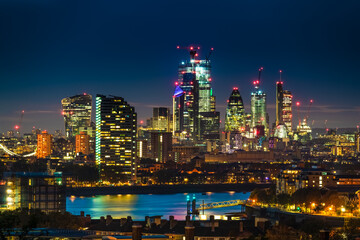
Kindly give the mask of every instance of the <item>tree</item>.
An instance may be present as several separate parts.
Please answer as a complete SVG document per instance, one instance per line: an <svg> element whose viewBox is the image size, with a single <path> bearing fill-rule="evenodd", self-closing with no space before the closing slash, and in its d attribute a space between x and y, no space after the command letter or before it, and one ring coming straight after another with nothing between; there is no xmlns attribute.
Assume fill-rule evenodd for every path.
<svg viewBox="0 0 360 240"><path fill-rule="evenodd" d="M289 205L291 202L291 197L290 195L285 193L280 193L282 194L277 195L276 200L277 203L284 206Z"/></svg>

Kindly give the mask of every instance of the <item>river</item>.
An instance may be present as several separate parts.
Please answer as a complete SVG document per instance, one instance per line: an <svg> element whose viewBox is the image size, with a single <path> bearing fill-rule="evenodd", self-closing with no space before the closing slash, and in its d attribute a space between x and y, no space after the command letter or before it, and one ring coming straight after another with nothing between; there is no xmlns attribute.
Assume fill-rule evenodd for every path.
<svg viewBox="0 0 360 240"><path fill-rule="evenodd" d="M86 214L90 214L92 218L99 218L102 216L110 215L115 218L118 218L130 216L135 220L143 220L145 216L149 216L162 215L165 219L172 215L177 219L184 219L186 215L186 199L188 194L192 200L194 193L179 193L177 194L130 194L108 195L101 195L90 197L68 197L66 202L67 206L67 211L78 216L82 210ZM197 206L204 201L205 203L218 202L238 199L243 200L248 199L250 193L225 192L217 193L208 192L206 193L195 193L197 204ZM240 211L240 206L234 206L232 207L205 210L205 215L221 215L225 213Z"/></svg>

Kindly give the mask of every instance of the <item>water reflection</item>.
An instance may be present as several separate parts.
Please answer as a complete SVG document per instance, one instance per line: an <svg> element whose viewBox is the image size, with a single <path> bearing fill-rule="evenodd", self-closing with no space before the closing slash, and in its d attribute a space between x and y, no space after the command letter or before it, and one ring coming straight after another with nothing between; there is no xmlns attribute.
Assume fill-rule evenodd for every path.
<svg viewBox="0 0 360 240"><path fill-rule="evenodd" d="M79 214L81 210L95 218L102 216L110 215L116 218L131 216L136 220L142 220L146 216L162 215L167 218L171 215L174 215L176 219L181 219L185 218L186 212L186 197L187 193L181 193L177 194L141 194L137 195L133 194L120 195L112 195L88 197L67 197L67 211L68 211L74 214ZM201 204L203 201L206 203L239 199L243 200L249 197L250 193L239 193L230 192L226 193L208 193L204 194L200 193L195 194L197 205ZM227 212L239 211L240 207L235 205L234 207L222 208L209 210L205 210L205 214L223 214ZM191 192L190 197L192 198L193 194Z"/></svg>

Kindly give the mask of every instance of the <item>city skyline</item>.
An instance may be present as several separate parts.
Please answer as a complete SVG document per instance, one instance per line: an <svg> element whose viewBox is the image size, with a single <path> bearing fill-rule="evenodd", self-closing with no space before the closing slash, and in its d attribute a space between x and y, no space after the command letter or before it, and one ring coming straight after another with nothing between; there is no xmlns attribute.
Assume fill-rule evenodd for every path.
<svg viewBox="0 0 360 240"><path fill-rule="evenodd" d="M204 58L211 47L215 49L211 58L214 93L217 97L217 108L221 113L221 119L224 123L226 103L229 93L233 87L238 87L248 113L250 108L251 82L257 79L257 69L263 65L262 89L266 92L271 125L275 120L275 88L279 77L278 70L283 69L282 81L294 96L294 102L301 101L305 110L309 100L314 99L310 119L315 121L314 127L323 127L326 119L328 127L355 127L359 125L360 111L356 92L360 85L356 78L359 33L355 31L359 23L355 10L358 5L354 0L341 5L329 1L312 2L272 4L268 5L265 1L258 4L249 2L231 3L233 10L212 4L206 5L195 3L194 8L203 9L189 19L181 18L185 7L174 8L163 1L146 8L146 3L138 7L131 3L123 5L114 2L97 7L96 2L90 1L86 4L55 1L51 3L24 2L22 6L6 1L1 3L1 14L5 18L0 30L5 37L0 40L0 48L2 55L0 62L0 77L3 83L0 100L8 104L1 104L0 131L12 130L19 121L21 111L25 110L22 132L29 132L33 126L51 131L64 128L60 99L85 92L94 96L98 94L110 94L123 97L136 109L139 121L151 117L152 107L171 107L171 96L177 76L177 65L183 60L187 60L187 52L176 50L176 45L186 45L197 44L201 46L200 58ZM186 24L204 18L212 25L187 29L189 34L178 34L180 23ZM129 18L135 14L135 18L125 24L122 20ZM93 13L102 16L93 21ZM161 31L167 29L165 39ZM87 9L83 13L75 9ZM339 17L335 22L334 14ZM258 16L251 15L256 11ZM149 21L144 23L145 16ZM75 24L70 23L79 19Z"/></svg>

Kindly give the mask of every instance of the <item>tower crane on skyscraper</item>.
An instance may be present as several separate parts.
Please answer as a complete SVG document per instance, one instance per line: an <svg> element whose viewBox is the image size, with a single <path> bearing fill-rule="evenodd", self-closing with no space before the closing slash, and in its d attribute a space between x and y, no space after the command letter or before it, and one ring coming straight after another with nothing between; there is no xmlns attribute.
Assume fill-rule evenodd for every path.
<svg viewBox="0 0 360 240"><path fill-rule="evenodd" d="M263 72L263 67L261 67L259 68L258 79L257 80L253 82L255 89L258 89L260 84L261 76L262 70Z"/></svg>
<svg viewBox="0 0 360 240"><path fill-rule="evenodd" d="M211 48L208 54L205 59L207 63L208 62L209 62L210 57L214 49L215 48Z"/></svg>
<svg viewBox="0 0 360 240"><path fill-rule="evenodd" d="M191 60L195 60L195 57L199 57L198 56L197 50L200 50L200 47L198 46L188 46L190 47L177 46L177 49L183 49L188 50L190 54L190 58Z"/></svg>

